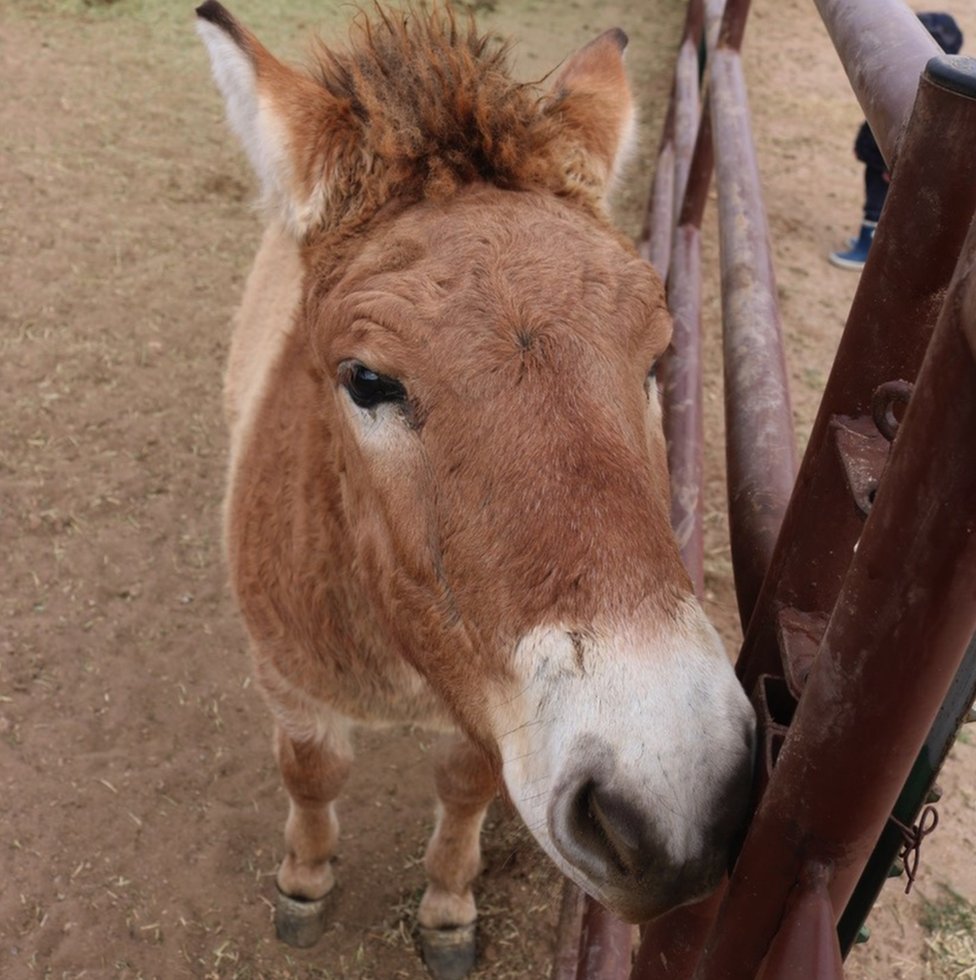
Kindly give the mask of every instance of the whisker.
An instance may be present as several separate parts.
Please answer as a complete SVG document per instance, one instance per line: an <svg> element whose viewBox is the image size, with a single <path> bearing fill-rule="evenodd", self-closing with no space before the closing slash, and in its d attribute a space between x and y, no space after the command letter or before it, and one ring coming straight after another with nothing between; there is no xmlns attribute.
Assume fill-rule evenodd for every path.
<svg viewBox="0 0 976 980"><path fill-rule="evenodd" d="M498 737L499 741L521 730L533 725L543 724L547 719L531 719L508 731Z"/></svg>

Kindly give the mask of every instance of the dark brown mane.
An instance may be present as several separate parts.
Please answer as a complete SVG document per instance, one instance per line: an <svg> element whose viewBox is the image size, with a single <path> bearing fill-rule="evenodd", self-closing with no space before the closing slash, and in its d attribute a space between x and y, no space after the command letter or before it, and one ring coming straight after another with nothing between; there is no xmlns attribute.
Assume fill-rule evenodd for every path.
<svg viewBox="0 0 976 980"><path fill-rule="evenodd" d="M376 6L372 14L362 12L354 25L348 51L318 47L314 77L344 107L359 129L358 137L369 172L369 196L443 197L463 186L479 180L504 188L544 187L561 196L574 196L589 206L588 180L560 117L560 97L547 96L535 85L518 83L511 78L507 44L489 35L479 35L469 17L462 24L449 7L411 5L399 11Z"/></svg>

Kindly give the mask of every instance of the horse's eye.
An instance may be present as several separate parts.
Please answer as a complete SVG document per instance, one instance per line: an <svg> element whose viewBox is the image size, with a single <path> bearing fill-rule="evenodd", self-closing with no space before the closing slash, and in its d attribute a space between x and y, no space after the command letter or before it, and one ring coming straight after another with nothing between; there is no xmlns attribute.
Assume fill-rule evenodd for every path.
<svg viewBox="0 0 976 980"><path fill-rule="evenodd" d="M403 402L406 398L405 388L399 381L391 377L379 374L358 362L346 362L340 367L339 380L346 388L355 404L362 408L369 409L385 402Z"/></svg>

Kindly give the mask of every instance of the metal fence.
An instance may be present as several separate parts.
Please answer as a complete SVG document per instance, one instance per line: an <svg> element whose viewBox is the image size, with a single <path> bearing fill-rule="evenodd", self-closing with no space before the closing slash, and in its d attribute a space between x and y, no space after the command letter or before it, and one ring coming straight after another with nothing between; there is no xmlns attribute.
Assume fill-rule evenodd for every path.
<svg viewBox="0 0 976 980"><path fill-rule="evenodd" d="M774 276L740 54L749 0L690 0L640 249L664 277L676 331L663 382L675 529L693 582L702 589L701 226L713 174L718 194L730 534L739 611L745 635L737 671L759 714L761 738L755 815L728 883L708 900L645 925L633 967L630 928L566 886L553 980L720 980L835 978L895 859L901 855L910 876L921 839L934 822L929 802L935 775L976 692L976 293L976 59L944 55L901 0L814 0L892 174L891 187L801 465L797 466Z"/></svg>

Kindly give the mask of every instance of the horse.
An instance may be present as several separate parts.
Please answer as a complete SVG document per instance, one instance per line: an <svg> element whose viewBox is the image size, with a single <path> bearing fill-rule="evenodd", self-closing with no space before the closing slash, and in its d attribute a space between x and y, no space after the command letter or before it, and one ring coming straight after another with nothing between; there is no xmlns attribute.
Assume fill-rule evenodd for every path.
<svg viewBox="0 0 976 980"><path fill-rule="evenodd" d="M479 834L488 803L502 790L560 871L626 921L643 921L705 895L721 877L748 810L755 718L718 637L696 600L670 527L668 473L655 366L669 345L671 325L661 280L608 219L607 196L633 142L635 110L623 63L625 32L609 29L570 57L548 80L530 85L512 79L507 46L443 7L378 8L355 17L346 46L318 44L309 68L286 66L219 3L209 0L196 13L228 118L257 176L268 222L235 321L224 388L230 439L224 534L231 582L250 639L254 676L274 718L274 750L289 800L276 910L277 934L295 945L313 945L321 936L338 832L334 803L353 762L351 731L361 725L408 723L444 733L435 763L436 823L424 860L428 883L417 914L424 958L436 978L462 977L474 963Z"/></svg>

